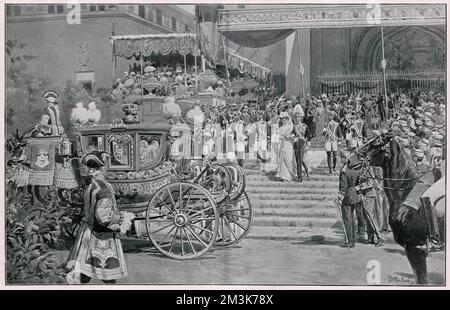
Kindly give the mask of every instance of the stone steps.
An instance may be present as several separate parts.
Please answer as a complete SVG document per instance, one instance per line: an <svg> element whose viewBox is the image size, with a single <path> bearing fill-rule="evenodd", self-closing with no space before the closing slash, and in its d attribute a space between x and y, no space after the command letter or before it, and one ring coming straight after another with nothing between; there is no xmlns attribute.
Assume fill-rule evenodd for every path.
<svg viewBox="0 0 450 310"><path fill-rule="evenodd" d="M298 227L307 227L311 228L316 227L330 228L336 226L337 220L336 218L326 217L327 218L311 217L291 217L269 216L255 216L253 225L258 226L273 226Z"/></svg>
<svg viewBox="0 0 450 310"><path fill-rule="evenodd" d="M247 194L252 201L265 201L274 200L282 202L289 201L298 201L296 202L305 201L333 201L336 197L338 193L332 194L311 194L307 193L301 194L295 194L283 193L279 194L275 193L254 193L252 192Z"/></svg>
<svg viewBox="0 0 450 310"><path fill-rule="evenodd" d="M308 181L305 181L301 183L293 182L266 181L260 180L246 180L246 191L251 192L252 187L260 187L264 186L268 188L292 188L303 189L307 188L324 189L324 188L329 189L335 189L337 190L339 186L338 182L316 181L312 180Z"/></svg>
<svg viewBox="0 0 450 310"><path fill-rule="evenodd" d="M328 200L298 200L300 201L292 200L278 200L274 199L256 200L250 198L251 204L252 204L252 208L256 209L261 208L259 209L276 208L306 208L323 207L332 206L335 202Z"/></svg>
<svg viewBox="0 0 450 310"><path fill-rule="evenodd" d="M303 182L299 183L295 182L281 182L273 180L274 176L273 172L268 175L262 175L258 164L249 165L245 167L246 179L246 191L251 201L254 215L254 227L275 227L279 228L298 227L301 229L312 229L316 228L330 229L335 226L338 221L337 211L334 201L336 199L339 186L339 173L329 175L326 159L318 163L316 161L316 167L309 172L310 176L310 181L305 178ZM340 169L340 161L336 168ZM319 150L323 150L322 146Z"/></svg>
<svg viewBox="0 0 450 310"><path fill-rule="evenodd" d="M303 182L315 181L334 182L338 182L339 180L337 176L333 175L329 175L310 174L310 177L308 181L305 174L304 176L303 174ZM268 180L267 176L265 176L258 174L254 174L252 175L248 175L245 180L252 181L266 181Z"/></svg>
<svg viewBox="0 0 450 310"><path fill-rule="evenodd" d="M326 195L331 195L335 197L337 193L337 188L333 188L329 189L330 188L317 189L313 187L306 188L304 187L278 187L256 186L247 186L246 189L247 192L255 195L258 194L266 194L270 193L277 194L309 194Z"/></svg>
<svg viewBox="0 0 450 310"><path fill-rule="evenodd" d="M258 217L271 216L297 218L297 217L304 218L311 218L309 217L318 218L337 218L337 210L335 206L330 205L328 206L317 206L308 208L300 207L294 208L290 207L286 208L267 208L261 209L256 207L253 214Z"/></svg>

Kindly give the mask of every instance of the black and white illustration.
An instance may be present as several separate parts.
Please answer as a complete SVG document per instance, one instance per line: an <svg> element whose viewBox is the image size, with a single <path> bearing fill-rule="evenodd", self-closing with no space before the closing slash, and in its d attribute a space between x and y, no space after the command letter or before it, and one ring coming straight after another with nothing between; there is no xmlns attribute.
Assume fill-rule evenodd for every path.
<svg viewBox="0 0 450 310"><path fill-rule="evenodd" d="M446 187L447 7L445 3L304 3L292 4L268 3L216 4L175 3L159 4L144 1L133 3L5 3L5 183L5 285L78 284L151 285L334 286L446 286Z"/></svg>

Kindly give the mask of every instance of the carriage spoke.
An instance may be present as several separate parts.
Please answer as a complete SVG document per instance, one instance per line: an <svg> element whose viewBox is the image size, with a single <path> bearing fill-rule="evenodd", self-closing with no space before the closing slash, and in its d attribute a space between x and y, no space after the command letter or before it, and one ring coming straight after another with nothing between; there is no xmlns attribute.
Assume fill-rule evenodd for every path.
<svg viewBox="0 0 450 310"><path fill-rule="evenodd" d="M189 236L188 232L187 232L185 227L181 228L183 229L186 236L188 240L188 242L190 246L193 251L193 254L196 255L196 251Z"/></svg>
<svg viewBox="0 0 450 310"><path fill-rule="evenodd" d="M164 212L160 210L157 208L151 207L150 210L153 211L158 212L160 214L167 216L171 216L171 214L166 212Z"/></svg>
<svg viewBox="0 0 450 310"><path fill-rule="evenodd" d="M169 248L168 253L170 253L172 249L175 242L176 237L179 229L179 227L177 227L172 239L172 241Z"/></svg>
<svg viewBox="0 0 450 310"><path fill-rule="evenodd" d="M158 244L159 247L162 243L167 237L176 227L177 226L173 226L171 230L169 230L169 232L162 238Z"/></svg>
<svg viewBox="0 0 450 310"><path fill-rule="evenodd" d="M225 216L224 220L226 224L234 238L234 240L237 240L238 238L235 233L231 227L229 222L228 221L226 217Z"/></svg>
<svg viewBox="0 0 450 310"><path fill-rule="evenodd" d="M179 232L180 230L180 234L181 250L181 256L184 256L184 252L183 241L182 230L180 227ZM181 190L181 185L180 188Z"/></svg>
<svg viewBox="0 0 450 310"><path fill-rule="evenodd" d="M173 220L171 219L161 219L157 218L159 219L150 218L151 222L161 223L168 222L173 222Z"/></svg>
<svg viewBox="0 0 450 310"><path fill-rule="evenodd" d="M223 238L225 238L224 229L223 217L220 218L221 224L222 239Z"/></svg>
<svg viewBox="0 0 450 310"><path fill-rule="evenodd" d="M171 214L175 214L172 212L174 211L170 209L172 208L169 208L166 204L160 197L156 196L157 199L162 203L163 203L163 204L169 212Z"/></svg>
<svg viewBox="0 0 450 310"><path fill-rule="evenodd" d="M202 240L200 236L195 233L189 226L186 226L186 230L187 228L195 238L206 248L207 246L207 244Z"/></svg>
<svg viewBox="0 0 450 310"><path fill-rule="evenodd" d="M167 190L168 192L172 202L172 205L175 206L175 203L171 192L168 188Z"/></svg>
<svg viewBox="0 0 450 310"><path fill-rule="evenodd" d="M195 224L196 223L203 220L213 220L216 218L214 217L205 217L201 218L197 218L194 220L196 220Z"/></svg>
<svg viewBox="0 0 450 310"><path fill-rule="evenodd" d="M228 218L229 220L238 226L245 231L246 230L244 226L243 226L238 222L232 218Z"/></svg>
<svg viewBox="0 0 450 310"><path fill-rule="evenodd" d="M182 193L182 184L180 184L179 190L178 205L178 211L181 211L182 207L182 202L181 204L183 194Z"/></svg>
<svg viewBox="0 0 450 310"><path fill-rule="evenodd" d="M191 227L192 226L203 231L209 232L209 233L213 234L213 231L210 230L203 227L200 227L195 225L191 223ZM212 222L211 220L208 224L208 225L204 225L207 226Z"/></svg>
<svg viewBox="0 0 450 310"><path fill-rule="evenodd" d="M188 190L189 192L189 196L185 206L187 207L189 204L192 194L193 187L192 187ZM186 208L183 207L184 210L188 210L190 209Z"/></svg>
<svg viewBox="0 0 450 310"><path fill-rule="evenodd" d="M246 198L244 195L240 197L238 197L240 198L234 201L237 203L239 203L245 200Z"/></svg>
<svg viewBox="0 0 450 310"><path fill-rule="evenodd" d="M192 214L189 214L190 219L191 218L196 216L208 210L213 209L213 206L211 206L205 209L200 210Z"/></svg>
<svg viewBox="0 0 450 310"><path fill-rule="evenodd" d="M233 215L229 215L233 217L243 218L248 220L251 218L248 216L241 215L235 214L231 214Z"/></svg>
<svg viewBox="0 0 450 310"><path fill-rule="evenodd" d="M250 209L248 208L244 208L246 209L240 209L230 210L226 210L226 212L237 212L246 211L250 211Z"/></svg>
<svg viewBox="0 0 450 310"><path fill-rule="evenodd" d="M167 228L173 225L173 223L170 224L161 228L157 230L152 232L152 234L154 234Z"/></svg>

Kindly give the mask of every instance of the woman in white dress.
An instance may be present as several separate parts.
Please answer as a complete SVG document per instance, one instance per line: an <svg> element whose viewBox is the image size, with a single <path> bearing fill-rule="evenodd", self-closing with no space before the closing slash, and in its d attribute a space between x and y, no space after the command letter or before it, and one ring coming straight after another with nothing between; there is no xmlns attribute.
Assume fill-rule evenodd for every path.
<svg viewBox="0 0 450 310"><path fill-rule="evenodd" d="M281 112L280 117L282 124L279 130L280 143L279 147L278 170L277 177L282 181L292 181L295 177L294 173L296 170L294 158L293 145L294 140L293 135L293 124L291 118L287 112Z"/></svg>

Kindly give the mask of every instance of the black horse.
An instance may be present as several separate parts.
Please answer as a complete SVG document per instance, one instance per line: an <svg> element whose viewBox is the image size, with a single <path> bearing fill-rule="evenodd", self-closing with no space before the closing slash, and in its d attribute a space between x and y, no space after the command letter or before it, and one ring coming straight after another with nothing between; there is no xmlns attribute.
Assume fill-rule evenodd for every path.
<svg viewBox="0 0 450 310"><path fill-rule="evenodd" d="M416 278L417 284L427 284L427 268L426 259L428 251L423 248L427 243L428 227L425 217L424 209L422 206L416 209L404 203L409 194L418 183L421 177L419 174L415 164L403 147L397 140L395 132L390 131L374 137L352 153L348 159L348 167L356 170L365 165L378 166L383 168L383 185L390 205L389 214L389 222L396 242L404 248L408 259ZM442 237L445 226L443 217L438 220ZM419 201L416 202L420 205Z"/></svg>

